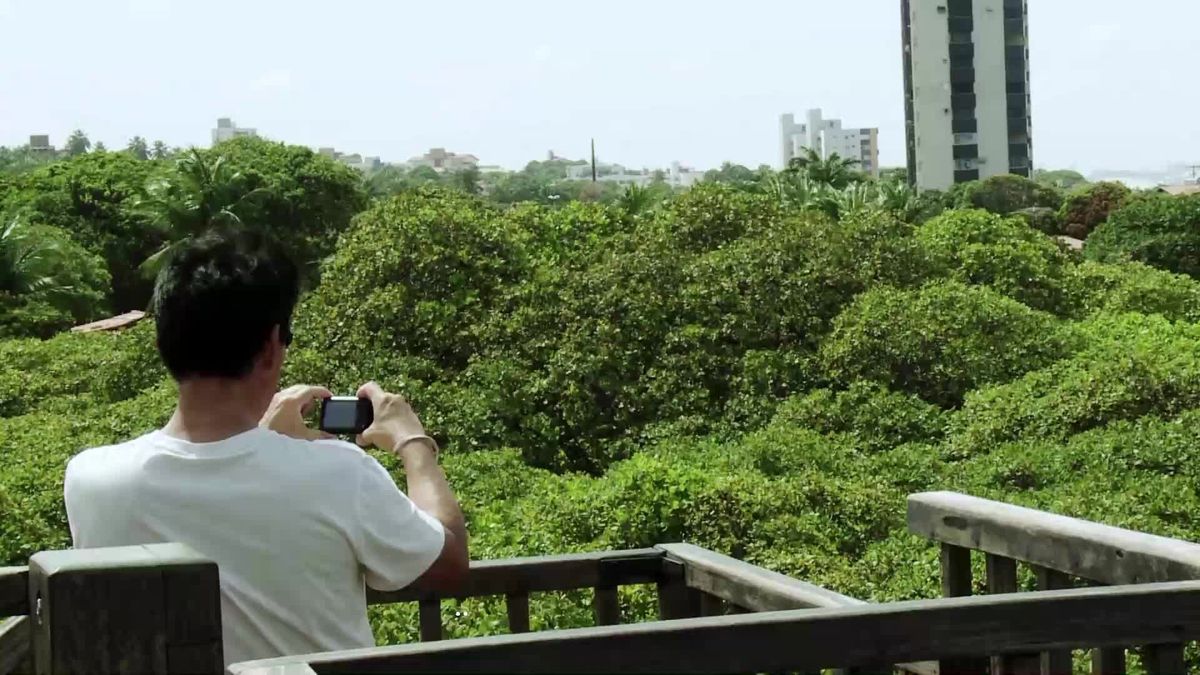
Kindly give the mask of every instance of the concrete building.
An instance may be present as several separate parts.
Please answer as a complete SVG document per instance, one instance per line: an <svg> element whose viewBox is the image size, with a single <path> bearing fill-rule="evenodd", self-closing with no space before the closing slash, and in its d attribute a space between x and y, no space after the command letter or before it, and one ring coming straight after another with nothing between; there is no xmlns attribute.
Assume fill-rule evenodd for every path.
<svg viewBox="0 0 1200 675"><path fill-rule="evenodd" d="M876 177L879 172L878 149L878 128L843 128L841 119L823 119L820 108L807 111L805 123L797 124L793 114L781 115L781 168L786 168L792 159L802 155L805 149L811 149L824 159L836 154L841 157L859 161L859 169Z"/></svg>
<svg viewBox="0 0 1200 675"><path fill-rule="evenodd" d="M679 188L687 188L702 180L705 173L683 165L675 160L668 169L644 169L631 171L620 164L597 163L597 181L603 183L615 183L619 185L636 185L644 187L660 179L668 185ZM566 167L567 178L574 180L591 180L591 164L580 164Z"/></svg>
<svg viewBox="0 0 1200 675"><path fill-rule="evenodd" d="M1029 177L1032 173L1027 0L901 0L906 120L907 159L910 181L919 188L944 190L957 183L1010 173Z"/></svg>
<svg viewBox="0 0 1200 675"><path fill-rule="evenodd" d="M231 118L219 118L217 122L217 127L211 130L212 144L215 145L221 142L234 138L246 136L257 136L256 130L251 128L240 128L235 125Z"/></svg>
<svg viewBox="0 0 1200 675"><path fill-rule="evenodd" d="M49 140L49 135L31 135L29 138L29 150L33 152L44 153L53 153L55 149L51 144Z"/></svg>
<svg viewBox="0 0 1200 675"><path fill-rule="evenodd" d="M331 147L320 147L317 152L321 155L329 158L364 172L371 172L382 168L383 164L380 158L376 156L370 156L364 157L357 153L347 154L342 153Z"/></svg>
<svg viewBox="0 0 1200 675"><path fill-rule="evenodd" d="M476 156L469 154L459 154L448 152L443 148L433 148L423 156L411 158L406 165L409 169L425 166L432 168L440 173L446 171L454 172L477 167L480 161Z"/></svg>

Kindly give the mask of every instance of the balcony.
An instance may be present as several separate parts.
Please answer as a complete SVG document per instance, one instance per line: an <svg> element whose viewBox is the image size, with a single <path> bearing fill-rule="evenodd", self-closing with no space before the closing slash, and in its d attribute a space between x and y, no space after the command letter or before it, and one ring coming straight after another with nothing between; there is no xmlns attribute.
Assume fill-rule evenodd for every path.
<svg viewBox="0 0 1200 675"><path fill-rule="evenodd" d="M1200 545L1159 537L954 493L912 494L906 507L909 532L940 545L942 599L871 604L684 543L646 549L474 562L464 588L445 596L412 590L368 594L370 604L417 602L421 643L287 657L229 665L232 675L313 675L317 673L504 672L543 673L809 672L849 667L861 672L957 673L1018 672L1070 673L1077 650L1089 650L1094 673L1126 672L1127 650L1138 649L1142 669L1150 675L1186 672L1184 644L1200 637ZM217 566L181 544L36 553L28 568L0 568L0 615L17 617L0 622L0 672L217 673L224 671ZM506 603L509 634L442 641L440 606L445 599L501 595ZM530 593L592 588L595 627L530 632ZM619 585L653 583L658 591L659 622L620 625ZM986 560L982 584L974 578L973 550ZM1026 567L1037 590L1024 592L1018 566ZM978 171L968 171L962 180L978 179Z"/></svg>
<svg viewBox="0 0 1200 675"><path fill-rule="evenodd" d="M978 133L978 122L976 118L973 117L969 118L952 118L952 133L958 134L961 133Z"/></svg>

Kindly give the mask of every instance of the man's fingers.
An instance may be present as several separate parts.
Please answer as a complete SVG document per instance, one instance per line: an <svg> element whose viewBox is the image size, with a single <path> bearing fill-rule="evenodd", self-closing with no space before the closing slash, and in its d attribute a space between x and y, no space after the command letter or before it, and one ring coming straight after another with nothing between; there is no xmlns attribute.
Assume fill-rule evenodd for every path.
<svg viewBox="0 0 1200 675"><path fill-rule="evenodd" d="M372 403L373 407L377 410L382 403L386 395L383 389L375 381L369 381L361 386L358 390L356 395L360 398L368 398Z"/></svg>
<svg viewBox="0 0 1200 675"><path fill-rule="evenodd" d="M314 399L320 399L332 397L334 395L326 388L321 386L311 385L297 385L288 389L289 397L295 400L310 401Z"/></svg>

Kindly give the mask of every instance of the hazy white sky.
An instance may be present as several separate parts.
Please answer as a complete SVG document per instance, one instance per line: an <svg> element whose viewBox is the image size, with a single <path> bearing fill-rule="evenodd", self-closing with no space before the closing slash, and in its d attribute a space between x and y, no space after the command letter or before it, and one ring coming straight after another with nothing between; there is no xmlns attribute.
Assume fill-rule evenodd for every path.
<svg viewBox="0 0 1200 675"><path fill-rule="evenodd" d="M583 157L594 135L601 158L634 166L662 166L675 159L706 169L726 160L752 165L777 162L778 114L817 106L851 126L880 126L884 165L904 162L899 0L289 0L0 0L0 145L22 144L31 133L49 133L57 145L77 126L113 149L135 134L177 145L206 144L216 117L227 116L274 139L404 160L433 146L477 154L484 162L518 167L552 149L563 156ZM1200 162L1200 0L1029 0L1035 163L1042 167L1158 169L1171 162Z"/></svg>

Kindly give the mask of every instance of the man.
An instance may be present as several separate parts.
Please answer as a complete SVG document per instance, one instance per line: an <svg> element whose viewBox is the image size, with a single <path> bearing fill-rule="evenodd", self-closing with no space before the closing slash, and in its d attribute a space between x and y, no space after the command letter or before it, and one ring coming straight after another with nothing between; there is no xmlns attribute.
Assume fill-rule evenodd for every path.
<svg viewBox="0 0 1200 675"><path fill-rule="evenodd" d="M305 427L304 417L329 390L301 385L277 392L299 286L297 269L273 244L258 236L211 234L187 245L173 257L158 277L152 303L160 356L178 385L178 407L164 428L123 444L86 450L68 464L64 487L67 512L76 548L182 542L219 563L225 663L375 645L367 619L364 584L385 591L413 585L445 590L463 579L468 567L467 538L462 512L436 460L436 447L405 400L367 382L357 392L372 401L375 421L357 440L399 455L407 472L407 498L383 467L362 449Z"/></svg>

